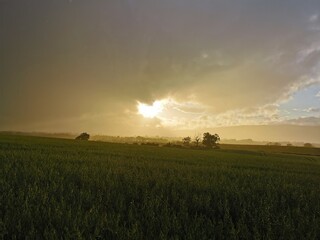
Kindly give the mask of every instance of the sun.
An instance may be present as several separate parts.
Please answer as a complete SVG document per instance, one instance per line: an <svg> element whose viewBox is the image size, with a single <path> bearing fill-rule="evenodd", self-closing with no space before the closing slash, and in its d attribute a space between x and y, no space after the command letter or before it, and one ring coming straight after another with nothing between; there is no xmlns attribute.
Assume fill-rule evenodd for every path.
<svg viewBox="0 0 320 240"><path fill-rule="evenodd" d="M143 117L148 118L153 118L157 116L163 111L164 105L163 101L156 101L151 105L149 105L144 103L138 102L138 107L137 105L138 111L138 113L142 115Z"/></svg>

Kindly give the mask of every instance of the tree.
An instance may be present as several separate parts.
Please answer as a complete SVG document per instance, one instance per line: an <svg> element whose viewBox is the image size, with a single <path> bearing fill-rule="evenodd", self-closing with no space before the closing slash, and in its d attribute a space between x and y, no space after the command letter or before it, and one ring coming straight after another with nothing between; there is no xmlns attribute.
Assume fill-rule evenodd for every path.
<svg viewBox="0 0 320 240"><path fill-rule="evenodd" d="M266 144L269 146L281 146L281 143L275 142L270 142Z"/></svg>
<svg viewBox="0 0 320 240"><path fill-rule="evenodd" d="M310 143L306 143L305 142L304 147L312 147L314 146Z"/></svg>
<svg viewBox="0 0 320 240"><path fill-rule="evenodd" d="M89 140L90 136L90 135L86 133L82 133L74 139L79 140L85 140L85 141Z"/></svg>
<svg viewBox="0 0 320 240"><path fill-rule="evenodd" d="M188 136L188 137L183 138L182 140L184 145L188 146L189 145L191 141L191 137Z"/></svg>
<svg viewBox="0 0 320 240"><path fill-rule="evenodd" d="M200 136L197 134L194 138L194 142L196 147L198 147L201 140Z"/></svg>
<svg viewBox="0 0 320 240"><path fill-rule="evenodd" d="M212 148L213 146L217 146L217 142L220 141L220 138L218 134L214 134L212 135L208 132L203 134L203 139L202 141L203 145L204 145L209 148Z"/></svg>

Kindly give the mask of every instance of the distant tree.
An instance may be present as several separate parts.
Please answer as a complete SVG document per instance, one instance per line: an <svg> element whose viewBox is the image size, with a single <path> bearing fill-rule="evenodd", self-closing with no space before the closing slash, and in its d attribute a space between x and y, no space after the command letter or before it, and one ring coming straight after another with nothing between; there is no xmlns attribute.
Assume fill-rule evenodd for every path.
<svg viewBox="0 0 320 240"><path fill-rule="evenodd" d="M275 142L270 142L265 145L272 146L281 146L281 143Z"/></svg>
<svg viewBox="0 0 320 240"><path fill-rule="evenodd" d="M182 139L183 143L183 145L189 146L187 145L189 145L191 141L191 137L187 136L189 137L186 137Z"/></svg>
<svg viewBox="0 0 320 240"><path fill-rule="evenodd" d="M194 138L194 143L196 147L198 147L201 140L200 136L197 134Z"/></svg>
<svg viewBox="0 0 320 240"><path fill-rule="evenodd" d="M287 146L289 147L294 146L290 143L288 143Z"/></svg>
<svg viewBox="0 0 320 240"><path fill-rule="evenodd" d="M87 140L85 141L89 140L90 136L90 135L86 133L82 133L74 139L79 140Z"/></svg>
<svg viewBox="0 0 320 240"><path fill-rule="evenodd" d="M310 143L306 143L305 142L304 147L312 147L314 146Z"/></svg>
<svg viewBox="0 0 320 240"><path fill-rule="evenodd" d="M211 148L215 146L217 146L217 142L220 141L220 138L218 134L214 134L212 135L208 132L203 134L203 138L202 142L206 147Z"/></svg>

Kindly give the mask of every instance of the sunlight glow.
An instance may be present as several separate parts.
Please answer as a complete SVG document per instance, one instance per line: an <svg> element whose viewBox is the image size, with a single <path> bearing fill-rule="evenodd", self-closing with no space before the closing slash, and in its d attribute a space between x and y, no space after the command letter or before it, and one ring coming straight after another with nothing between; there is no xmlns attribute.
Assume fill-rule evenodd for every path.
<svg viewBox="0 0 320 240"><path fill-rule="evenodd" d="M143 117L148 118L153 118L155 117L163 111L164 106L164 102L162 101L156 101L151 105L146 104L144 103L138 102L138 111Z"/></svg>

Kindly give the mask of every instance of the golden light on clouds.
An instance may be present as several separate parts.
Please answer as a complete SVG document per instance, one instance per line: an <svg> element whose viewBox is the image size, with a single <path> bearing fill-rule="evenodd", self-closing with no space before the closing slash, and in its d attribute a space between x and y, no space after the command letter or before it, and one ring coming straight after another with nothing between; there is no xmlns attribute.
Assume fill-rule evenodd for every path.
<svg viewBox="0 0 320 240"><path fill-rule="evenodd" d="M148 118L153 118L159 115L163 110L165 102L163 101L156 101L151 105L149 105L144 103L138 102L138 107L137 105L138 111L138 113L142 115L143 117Z"/></svg>
<svg viewBox="0 0 320 240"><path fill-rule="evenodd" d="M59 132L88 132L92 134L121 135L182 136L218 127L272 125L320 126L319 92L320 88L320 1L280 1L249 1L239 0L231 4L226 1L182 1L178 0L162 1L71 1L20 1L0 0L1 30L0 58L1 66L0 79L0 131ZM305 133L301 132L297 138L311 141ZM285 135L290 139L294 139L288 130Z"/></svg>

